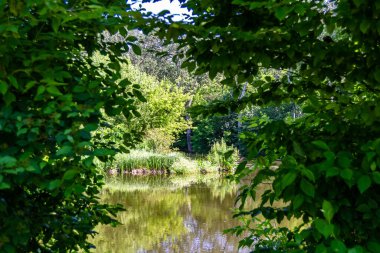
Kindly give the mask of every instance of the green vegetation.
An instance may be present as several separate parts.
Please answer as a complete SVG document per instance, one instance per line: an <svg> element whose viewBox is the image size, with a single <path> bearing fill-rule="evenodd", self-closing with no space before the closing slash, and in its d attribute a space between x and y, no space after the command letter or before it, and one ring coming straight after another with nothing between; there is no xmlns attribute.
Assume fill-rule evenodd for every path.
<svg viewBox="0 0 380 253"><path fill-rule="evenodd" d="M226 180L222 180L220 176L216 173L209 173L205 175L202 175L198 173L191 173L193 174L179 175L174 175L176 174L168 175L142 176L138 177L128 174L121 176L117 176L107 177L105 181L106 183L102 189L103 192L128 192L152 190L175 190L182 189L186 187L189 187L194 184L205 184L214 186L216 182L223 181L223 187L229 188L233 186L235 187L229 191L236 190L237 186L232 182L226 182ZM228 189L222 190L216 189L212 191L213 195L220 196L217 194L226 194L222 193ZM217 183L215 187L220 186Z"/></svg>
<svg viewBox="0 0 380 253"><path fill-rule="evenodd" d="M380 204L380 158L379 97L380 67L379 29L380 1L345 0L307 1L286 0L270 1L250 1L246 0L216 1L185 0L180 2L193 12L187 19L174 22L168 13L147 16L155 20L151 31L167 42L175 42L184 50L175 56L182 61L182 65L195 75L208 74L211 79L222 77L222 83L230 87L234 92L228 97L203 106L203 113L211 115L216 113L225 114L240 111L249 106L269 107L284 104L299 106L291 119L253 120L252 125L240 132L246 146L246 160L236 170L234 180L239 181L256 174L255 178L242 188L239 198L241 215L254 220L257 215L262 214L266 220L300 218L304 222L297 228L276 228L279 235L286 233L286 237L271 237L272 241L255 239L267 235L268 229L255 229L241 244L250 246L257 252L380 252L380 224L378 208ZM256 199L255 189L261 184L271 182L272 187L259 198L260 206L252 209L244 205L247 199ZM287 206L279 208L272 206L274 200L282 200ZM272 164L281 159L278 167L274 170ZM244 227L237 227L235 233L242 233Z"/></svg>
<svg viewBox="0 0 380 253"><path fill-rule="evenodd" d="M113 160L105 163L98 161L97 166L100 170L104 170L107 174L130 174L130 173L138 175L153 174L196 174L210 172L217 172L217 170L219 163L212 163L208 159L201 157L195 159L187 156L185 154L177 152L173 152L165 154L142 150L133 150L129 153L118 153ZM224 152L212 157L214 159L224 159Z"/></svg>
<svg viewBox="0 0 380 253"><path fill-rule="evenodd" d="M102 167L112 173L119 173L123 174L128 173L157 173L159 172L168 173L182 174L186 172L198 172L194 162L187 158L183 154L177 153L162 154L141 150L134 150L127 154L120 153L116 155L114 160L112 162L105 164L100 164L99 167ZM116 170L118 171L111 171Z"/></svg>
<svg viewBox="0 0 380 253"><path fill-rule="evenodd" d="M103 183L102 172L95 166L95 160L130 172L135 167L141 169L168 170L178 174L193 171L207 171L208 163L214 163L217 168L230 170L235 167L238 149L244 160L233 172L231 178L238 182L249 182L242 187L238 198L239 210L237 215L257 223L261 213L265 220L255 229L246 226L236 227L232 232L239 234L246 230L252 234L240 243L259 252L380 252L380 195L380 99L379 95L380 71L379 23L380 1L344 0L301 1L295 0L225 0L221 1L179 0L182 5L193 12L187 19L173 21L171 14L166 12L155 14L132 9L125 1L91 1L9 0L0 2L0 251L12 252L86 251L93 246L86 240L98 223L116 224L115 215L121 206L100 205L97 195ZM267 225L273 220L281 221L286 218L303 220L297 228L273 228L268 235ZM180 155L169 155L176 148L189 153L208 155L209 161L194 162ZM253 209L245 204L249 199L256 200L256 188L270 181L271 187L259 196L260 205ZM122 154L136 148L155 152L144 157ZM286 203L284 207L272 206L277 200ZM272 240L255 240L266 237Z"/></svg>
<svg viewBox="0 0 380 253"><path fill-rule="evenodd" d="M119 73L121 79L127 79L134 83L139 83L132 86L139 89L139 96L141 100L136 102L132 112L136 117L132 117L128 114L106 117L107 125L113 127L102 127L97 132L101 140L112 141L117 145L126 141L128 142L129 146L135 146L140 149L150 150L154 152L165 153L171 152L172 145L175 141L176 137L190 127L190 123L185 120L185 104L189 97L189 94L184 93L183 88L177 86L168 80L160 80L156 77L143 72L131 64L129 59L124 56L124 60L129 63L121 63ZM96 53L93 59L98 66L110 64L110 58ZM142 135L139 139L134 137L139 137Z"/></svg>
<svg viewBox="0 0 380 253"><path fill-rule="evenodd" d="M216 165L221 171L231 171L234 167L235 169L239 156L238 151L236 148L227 146L227 145L223 138L219 141L214 143L211 148L210 152L208 155L208 160L212 163Z"/></svg>
<svg viewBox="0 0 380 253"><path fill-rule="evenodd" d="M127 79L120 80L120 62L125 62L121 55L131 47L136 48L131 39L126 43L114 43L108 44L104 42L104 31L114 34L118 32L129 39L125 26L133 23L132 18L135 12L126 12L127 4L120 1L92 1L8 0L0 3L0 185L0 251L9 253L18 252L51 252L88 251L92 245L87 241L97 223L110 224L118 224L113 216L121 207L99 204L97 195L102 184L102 178L93 163L95 157L104 160L119 151L107 142L99 143L92 135L102 120L101 108L107 115L112 116L123 113L127 115L132 113L135 107L135 102L140 99L138 87L133 86ZM98 67L91 59L96 50L108 55L112 63Z"/></svg>

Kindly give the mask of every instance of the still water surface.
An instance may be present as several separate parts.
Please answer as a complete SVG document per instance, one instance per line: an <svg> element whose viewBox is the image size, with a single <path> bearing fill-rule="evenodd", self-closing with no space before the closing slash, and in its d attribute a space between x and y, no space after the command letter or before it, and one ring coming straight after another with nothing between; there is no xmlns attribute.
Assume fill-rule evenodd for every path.
<svg viewBox="0 0 380 253"><path fill-rule="evenodd" d="M202 252L249 252L249 249L237 249L239 239L232 235L222 233L226 229L238 225L237 221L232 219L232 209L237 187L220 178L207 176L189 178L156 176L150 176L134 177L129 176L122 178L108 178L108 186L101 195L102 201L109 203L121 203L126 210L118 215L119 221L123 224L115 228L108 226L101 226L96 229L99 233L93 241L97 248L94 252L104 253L108 252L113 253L125 252L130 253L189 252L193 253Z"/></svg>

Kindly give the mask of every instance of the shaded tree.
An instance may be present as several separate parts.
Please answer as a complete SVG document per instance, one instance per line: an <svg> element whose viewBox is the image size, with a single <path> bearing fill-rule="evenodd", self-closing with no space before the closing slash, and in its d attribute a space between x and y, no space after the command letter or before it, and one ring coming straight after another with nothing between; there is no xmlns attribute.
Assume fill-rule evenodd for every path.
<svg viewBox="0 0 380 253"><path fill-rule="evenodd" d="M22 1L8 0L0 3L0 168L0 252L46 252L87 251L94 246L87 242L88 237L95 234L93 230L98 223L109 224L118 224L113 217L120 207L100 204L97 195L102 184L102 177L96 169L93 163L95 157L104 160L119 151L108 143L97 144L93 134L102 119L101 108L109 115L130 114L135 107L136 97L128 80L118 81L122 53L128 50L130 45L123 43L104 43L104 37L101 33L107 29L111 34L119 32L127 36L124 25L132 25L141 15L137 12L128 11L128 5L123 1L42 1ZM96 50L108 55L112 62L104 66L96 66L91 57Z"/></svg>
<svg viewBox="0 0 380 253"><path fill-rule="evenodd" d="M250 183L241 189L239 215L253 217L261 214L267 219L280 221L286 218L298 218L304 222L297 228L252 229L246 226L234 229L237 234L246 229L252 234L241 244L255 246L255 251L272 251L345 252L349 250L355 252L379 252L380 225L378 217L380 173L378 169L380 164L379 139L379 99L378 84L380 80L378 19L380 12L380 1L347 0L333 1L249 1L245 0L219 1L181 0L182 5L192 11L192 16L185 20L173 22L169 14L162 14L156 22L160 26L156 34L185 48L183 67L196 74L208 73L211 78L222 72L225 78L222 83L236 88L236 79L239 84L249 83L254 92L238 101L234 100L213 103L214 111L238 110L249 104L260 106L271 106L283 103L293 103L302 106L303 116L292 121L276 120L262 123L258 133L246 133L245 139L250 143L248 158L253 160L254 167L245 166L246 162L238 167L235 177L238 181L254 172L258 174ZM272 187L261 196L260 207L250 210L244 204L247 198L256 199L255 187L269 179ZM286 70L289 74L276 79L269 78L261 79L255 77L264 69ZM268 231L277 231L277 240L259 240L253 245L254 241ZM277 199L287 204L282 208L275 208L271 205ZM278 158L283 162L274 170L272 165Z"/></svg>

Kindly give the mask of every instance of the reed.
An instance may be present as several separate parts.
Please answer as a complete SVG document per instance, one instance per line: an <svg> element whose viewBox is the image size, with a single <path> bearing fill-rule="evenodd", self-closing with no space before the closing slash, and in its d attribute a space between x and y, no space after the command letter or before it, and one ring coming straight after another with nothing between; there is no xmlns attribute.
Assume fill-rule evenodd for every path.
<svg viewBox="0 0 380 253"><path fill-rule="evenodd" d="M201 184L212 185L218 183L222 178L219 173L209 173L207 174L170 175L142 176L137 177L132 175L110 176L105 177L105 184L102 189L103 191L110 192L120 192L149 191L166 190L175 190L185 188L190 186L193 184ZM212 190L217 186L213 186ZM213 193L213 197L216 193Z"/></svg>
<svg viewBox="0 0 380 253"><path fill-rule="evenodd" d="M104 166L107 172L111 174L116 174L135 173L140 174L149 173L158 174L163 173L182 174L186 174L195 172L199 172L197 167L197 163L184 155L180 153L175 152L167 154L162 154L141 150L134 150L127 154L123 153L116 154L115 158L111 163Z"/></svg>

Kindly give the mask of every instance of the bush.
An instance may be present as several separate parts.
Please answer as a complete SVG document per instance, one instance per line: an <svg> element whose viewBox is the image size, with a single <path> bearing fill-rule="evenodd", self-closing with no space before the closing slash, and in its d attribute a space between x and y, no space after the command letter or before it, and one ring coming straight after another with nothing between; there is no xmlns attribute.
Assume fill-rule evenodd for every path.
<svg viewBox="0 0 380 253"><path fill-rule="evenodd" d="M178 159L174 162L170 168L170 172L176 174L184 174L198 172L197 163L194 161L182 156L179 156L179 159Z"/></svg>
<svg viewBox="0 0 380 253"><path fill-rule="evenodd" d="M124 27L133 22L129 16L127 3L120 1L108 1L104 3L100 1L34 1L18 0L16 1L1 1L0 6L0 145L0 252L77 252L81 249L88 251L92 246L88 241L89 235L95 235L93 229L99 223L108 224L117 222L113 217L120 208L98 203L97 195L102 184L102 179L93 163L95 156L105 160L116 152L110 149L110 142L98 144L92 134L98 127L102 117L100 111L103 107L107 115L130 114L139 92L127 79L119 82L120 76L119 72L122 55L129 48L126 43L105 44L102 32L107 30L111 33L121 32L125 37L127 33ZM91 59L94 51L102 51L113 59L112 64L105 66L95 66Z"/></svg>
<svg viewBox="0 0 380 253"><path fill-rule="evenodd" d="M211 163L218 166L219 170L224 170L228 171L232 170L235 166L238 160L239 156L238 150L235 147L227 145L223 138L219 141L215 142L211 148L209 155L208 153L208 158Z"/></svg>
<svg viewBox="0 0 380 253"><path fill-rule="evenodd" d="M201 173L207 173L218 172L218 167L217 165L213 164L208 160L201 159L197 159L198 167Z"/></svg>
<svg viewBox="0 0 380 253"><path fill-rule="evenodd" d="M174 135L169 133L165 132L165 129L161 128L154 128L146 131L146 134L144 135L143 142L138 146L143 149L150 150L148 151L163 153L167 153L171 151L171 145L174 143L175 139Z"/></svg>

